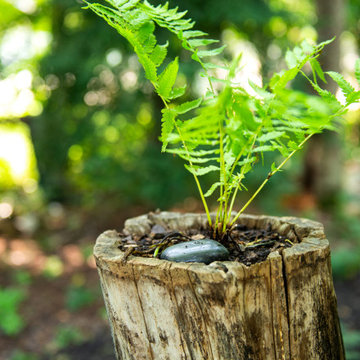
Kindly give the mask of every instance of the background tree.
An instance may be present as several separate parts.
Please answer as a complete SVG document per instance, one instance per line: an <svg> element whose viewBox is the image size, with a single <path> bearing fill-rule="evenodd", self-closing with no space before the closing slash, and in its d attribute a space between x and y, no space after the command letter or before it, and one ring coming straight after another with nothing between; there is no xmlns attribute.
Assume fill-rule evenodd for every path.
<svg viewBox="0 0 360 360"><path fill-rule="evenodd" d="M334 133L327 132L313 138L309 144L305 158L304 165L303 185L306 192L310 192L317 197L320 205L324 207L335 207L339 205L339 197L342 185L342 169L344 165L344 156L341 135ZM341 34L344 32L346 11L344 0L336 0L332 2L330 7L328 2L323 0L316 0L316 7L318 20L317 25L318 37L320 41L336 37L335 41L328 48L320 57L320 61L324 69L332 69L337 72L341 71L340 63L341 47ZM336 82L330 81L323 86L331 92L335 92L337 88Z"/></svg>

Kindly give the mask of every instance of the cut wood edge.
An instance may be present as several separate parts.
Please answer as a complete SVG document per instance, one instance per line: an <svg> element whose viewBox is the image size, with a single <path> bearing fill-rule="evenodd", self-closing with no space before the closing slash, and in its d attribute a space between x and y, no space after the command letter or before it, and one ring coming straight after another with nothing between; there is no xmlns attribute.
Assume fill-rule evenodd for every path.
<svg viewBox="0 0 360 360"><path fill-rule="evenodd" d="M311 243L310 239L319 241L325 238L324 229L322 224L306 219L290 217L261 216L242 214L236 223L245 225L250 228L259 229L264 229L269 228L288 238L295 243L302 242L307 242ZM162 212L158 213L151 213L126 220L123 232L126 235L142 235L150 232L153 225L160 225L166 228L170 231L184 231L191 228L203 229L207 227L207 218L205 214L195 214L191 213L185 214L173 212ZM114 230L108 230L99 236L94 247L94 255L96 259L105 259L108 261L120 261L123 257L123 252L118 249L121 239L120 234ZM140 257L131 256L128 258L134 261L134 258L140 259ZM295 247L301 245L296 243ZM296 249L301 251L301 247ZM321 246L326 243L320 243Z"/></svg>

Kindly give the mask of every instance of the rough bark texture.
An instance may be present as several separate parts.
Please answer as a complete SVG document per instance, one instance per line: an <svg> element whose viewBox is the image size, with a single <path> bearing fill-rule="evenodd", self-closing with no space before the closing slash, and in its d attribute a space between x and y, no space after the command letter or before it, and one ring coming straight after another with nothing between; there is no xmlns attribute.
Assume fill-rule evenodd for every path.
<svg viewBox="0 0 360 360"><path fill-rule="evenodd" d="M297 243L284 251L271 253L266 261L248 267L238 262L214 262L209 265L194 263L174 263L152 258L130 257L127 262L122 261L124 254L116 247L120 240L117 231L107 231L98 238L94 250L106 306L112 330L117 359L150 360L206 360L274 359L315 360L345 359L331 273L329 244L325 238L322 225L308 220L286 217L282 218L244 215L238 221L252 228L265 228L270 224L272 228ZM160 224L175 230L206 226L206 217L202 215L163 212L158 214L150 214L131 219L126 222L124 232L140 234L149 232L153 224Z"/></svg>

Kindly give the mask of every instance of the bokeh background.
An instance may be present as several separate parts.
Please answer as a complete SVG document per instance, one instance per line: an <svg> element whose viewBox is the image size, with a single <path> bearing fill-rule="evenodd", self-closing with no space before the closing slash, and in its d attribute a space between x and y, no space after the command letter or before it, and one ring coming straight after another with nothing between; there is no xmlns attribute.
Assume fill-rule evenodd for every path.
<svg viewBox="0 0 360 360"><path fill-rule="evenodd" d="M83 359L115 359L91 249L98 234L108 228L121 230L124 219L155 209L186 211L202 211L191 175L187 174L180 160L160 153L159 130L161 104L154 94L128 44L100 19L88 11L82 10L80 0L0 0L0 346L0 360ZM303 153L294 158L285 171L273 178L248 211L254 213L303 216L323 222L332 247L333 272L348 359L360 359L360 107L353 107L348 114L341 135L325 134L314 139ZM227 44L225 55L229 60L241 51L244 59L243 81L263 82L274 72L284 67L285 51L304 40L319 41L336 36L336 40L327 48L320 60L325 70L341 71L347 80L357 86L353 76L355 60L359 57L360 35L360 2L356 0L222 0L171 0L169 5L187 9L199 28ZM191 97L202 91L204 84L197 68L174 40L170 45L170 54L181 54L181 81L191 84ZM247 180L249 191L256 188L269 171L261 166ZM341 99L342 95L330 81L327 86ZM310 92L304 83L296 81L294 86Z"/></svg>

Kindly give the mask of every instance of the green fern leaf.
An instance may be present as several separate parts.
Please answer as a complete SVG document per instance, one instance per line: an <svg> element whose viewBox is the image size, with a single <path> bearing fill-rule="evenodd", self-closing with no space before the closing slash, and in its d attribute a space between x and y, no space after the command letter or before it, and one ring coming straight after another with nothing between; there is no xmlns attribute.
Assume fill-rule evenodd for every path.
<svg viewBox="0 0 360 360"><path fill-rule="evenodd" d="M220 182L216 182L212 184L212 185L204 195L206 197L207 197L211 196L218 187L221 186L222 183Z"/></svg>
<svg viewBox="0 0 360 360"><path fill-rule="evenodd" d="M205 36L209 35L208 34L202 31L196 30L188 30L186 31L182 31L184 32L180 33L180 38L183 39L188 39L198 37Z"/></svg>
<svg viewBox="0 0 360 360"><path fill-rule="evenodd" d="M311 81L310 82L311 84L314 89L324 100L330 104L336 105L339 109L341 106L341 105L333 94L330 92L321 88L316 84Z"/></svg>
<svg viewBox="0 0 360 360"><path fill-rule="evenodd" d="M321 51L325 46L331 43L335 40L335 35L334 37L328 40L322 42L315 46L316 52L317 53Z"/></svg>
<svg viewBox="0 0 360 360"><path fill-rule="evenodd" d="M355 63L355 76L360 87L360 59L357 59Z"/></svg>
<svg viewBox="0 0 360 360"><path fill-rule="evenodd" d="M168 64L168 65L165 69L160 75L158 80L158 84L157 91L159 95L165 99L167 99L170 95L173 86L176 80L177 75L179 67L178 60L178 58L175 58L175 60Z"/></svg>
<svg viewBox="0 0 360 360"><path fill-rule="evenodd" d="M360 99L360 91L356 91L352 93L347 96L347 100L348 104L351 104L359 101Z"/></svg>
<svg viewBox="0 0 360 360"><path fill-rule="evenodd" d="M289 69L293 68L297 66L298 60L293 51L287 50L285 56L285 60L287 65Z"/></svg>
<svg viewBox="0 0 360 360"><path fill-rule="evenodd" d="M234 102L232 106L235 113L238 120L239 118L239 125L244 124L247 130L248 129L252 131L255 131L258 126L258 125L255 120L254 115L245 102L241 102L240 98L239 101Z"/></svg>
<svg viewBox="0 0 360 360"><path fill-rule="evenodd" d="M127 11L133 8L138 4L140 0L129 0L125 2L122 1L120 2L125 4L121 6L121 10L126 11Z"/></svg>
<svg viewBox="0 0 360 360"><path fill-rule="evenodd" d="M154 31L154 26L153 22L151 22L149 17L138 9L133 9L135 10L128 11L124 16L120 11L121 16L125 19L128 24L131 24L131 28L134 30L139 30L137 35L141 38L143 36L145 41L149 35ZM147 25L149 29L146 28L143 30L140 29L145 25Z"/></svg>
<svg viewBox="0 0 360 360"><path fill-rule="evenodd" d="M210 157L212 158L203 157L197 158L199 157L192 157L189 159L189 157L185 155L186 156L182 156L185 160L190 160L192 163L197 164L202 164L206 163L210 161L217 161L218 159L218 157Z"/></svg>
<svg viewBox="0 0 360 360"><path fill-rule="evenodd" d="M273 94L265 89L265 88L260 87L250 80L249 79L249 84L256 93L262 98L269 101L274 98L274 94Z"/></svg>
<svg viewBox="0 0 360 360"><path fill-rule="evenodd" d="M142 24L138 31L136 35L137 40L142 44L143 49L145 53L151 54L156 44L156 39L153 33L155 29L155 27L154 23L148 20L147 21L147 22Z"/></svg>
<svg viewBox="0 0 360 360"><path fill-rule="evenodd" d="M187 112L200 106L202 99L200 98L195 100L187 102L186 102L176 107L175 110L177 114L183 114Z"/></svg>
<svg viewBox="0 0 360 360"><path fill-rule="evenodd" d="M253 153L263 152L267 152L271 151L269 152L276 150L276 147L275 147L271 145L263 145L255 147L250 151Z"/></svg>
<svg viewBox="0 0 360 360"><path fill-rule="evenodd" d="M219 171L220 169L218 166L210 165L206 167L192 167L186 164L184 165L187 170L194 175L198 176L202 176L215 171Z"/></svg>
<svg viewBox="0 0 360 360"><path fill-rule="evenodd" d="M219 42L219 40L207 39L192 39L188 40L188 42L192 47L196 48L202 46L206 46L210 44L217 43Z"/></svg>
<svg viewBox="0 0 360 360"><path fill-rule="evenodd" d="M190 19L185 19L187 20L180 19L182 20L172 21L171 23L172 27L179 32L180 31L188 30L189 29L193 28L193 27L195 23Z"/></svg>
<svg viewBox="0 0 360 360"><path fill-rule="evenodd" d="M285 133L286 132L280 131L272 131L267 133L266 133L257 138L257 141L260 142L264 142L278 138L282 137Z"/></svg>
<svg viewBox="0 0 360 360"><path fill-rule="evenodd" d="M106 2L107 2L116 8L119 9L126 3L129 1L127 0L106 0Z"/></svg>
<svg viewBox="0 0 360 360"><path fill-rule="evenodd" d="M335 72L329 71L330 72L326 72L338 85L343 92L345 96L346 96L354 92L355 92L355 90L351 85L351 84L347 82L341 74Z"/></svg>
<svg viewBox="0 0 360 360"><path fill-rule="evenodd" d="M291 151L295 151L299 149L299 145L295 142L296 141L290 140L287 145L287 148Z"/></svg>
<svg viewBox="0 0 360 360"><path fill-rule="evenodd" d="M187 86L185 84L184 86L175 88L172 89L168 98L168 99L172 100L182 96L183 95L184 95Z"/></svg>
<svg viewBox="0 0 360 360"><path fill-rule="evenodd" d="M271 80L270 83L270 87L275 93L285 88L285 87L289 82L295 78L299 71L297 67L295 67L286 71L281 74L279 73L274 75Z"/></svg>
<svg viewBox="0 0 360 360"><path fill-rule="evenodd" d="M172 111L174 110L168 109L167 108L162 111L163 113L162 120L161 118L162 123L161 132L162 150L160 151L164 152L166 150L169 140L169 136L174 128L175 124L176 112Z"/></svg>
<svg viewBox="0 0 360 360"><path fill-rule="evenodd" d="M229 71L229 68L225 66L220 65L207 62L203 63L203 65L206 70L215 69L219 69L227 71Z"/></svg>
<svg viewBox="0 0 360 360"><path fill-rule="evenodd" d="M220 47L214 49L208 50L197 51L197 56L200 58L209 57L218 55L222 53L226 46L227 45L224 45Z"/></svg>
<svg viewBox="0 0 360 360"><path fill-rule="evenodd" d="M134 49L138 56L139 60L143 67L147 78L154 83L158 82L157 81L157 71L156 66L149 57L148 53L144 50L144 46L141 41L142 36L138 37L131 25L123 15L117 10L104 6L100 4L93 4L85 1L89 9L93 11L99 16L103 18L107 23L118 31L120 35L127 39Z"/></svg>
<svg viewBox="0 0 360 360"><path fill-rule="evenodd" d="M150 56L150 60L158 67L162 64L165 58L166 58L167 52L168 43L167 43L163 45L156 45Z"/></svg>
<svg viewBox="0 0 360 360"><path fill-rule="evenodd" d="M167 149L166 152L179 155L180 156L190 156L191 158L196 157L200 157L209 155L213 155L218 153L218 151L217 149L205 150L198 150L192 151L186 150L182 148L174 148L172 149Z"/></svg>
<svg viewBox="0 0 360 360"><path fill-rule="evenodd" d="M254 163L252 162L256 161L257 158L255 157L250 157L248 158L247 158L238 162L238 166L242 166L244 165Z"/></svg>
<svg viewBox="0 0 360 360"><path fill-rule="evenodd" d="M317 59L313 58L311 59L310 60L310 64L313 70L319 77L324 83L328 83L327 82L324 75L323 71L320 64Z"/></svg>

